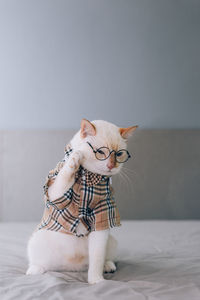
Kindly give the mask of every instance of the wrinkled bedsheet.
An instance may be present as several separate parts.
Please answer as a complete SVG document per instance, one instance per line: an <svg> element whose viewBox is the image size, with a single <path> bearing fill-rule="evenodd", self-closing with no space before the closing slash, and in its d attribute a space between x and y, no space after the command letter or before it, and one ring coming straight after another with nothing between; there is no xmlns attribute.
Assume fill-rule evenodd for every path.
<svg viewBox="0 0 200 300"><path fill-rule="evenodd" d="M143 300L145 299L154 300L158 299L163 300L200 300L200 221L123 221L121 227L113 230L113 235L118 239L119 243L117 270L114 274L105 274L105 281L95 285L88 285L86 272L77 273L73 272L49 272L42 275L28 276L24 275L27 267L26 248L27 241L36 224L30 223L0 223L0 300L21 299L38 299L47 300L67 299L74 300L85 299L90 300L101 299L124 300Z"/></svg>

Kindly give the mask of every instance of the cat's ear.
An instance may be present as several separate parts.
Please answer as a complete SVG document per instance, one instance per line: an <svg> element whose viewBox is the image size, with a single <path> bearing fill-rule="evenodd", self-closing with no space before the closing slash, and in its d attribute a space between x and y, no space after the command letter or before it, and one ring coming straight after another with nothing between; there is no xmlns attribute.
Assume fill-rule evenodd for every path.
<svg viewBox="0 0 200 300"><path fill-rule="evenodd" d="M119 128L119 131L121 135L124 139L128 139L132 134L138 127L138 125L134 126L133 126L126 128Z"/></svg>
<svg viewBox="0 0 200 300"><path fill-rule="evenodd" d="M81 124L81 128L80 133L82 138L84 138L88 136L88 135L93 136L97 135L96 134L96 129L95 127L91 122L86 119L82 119Z"/></svg>

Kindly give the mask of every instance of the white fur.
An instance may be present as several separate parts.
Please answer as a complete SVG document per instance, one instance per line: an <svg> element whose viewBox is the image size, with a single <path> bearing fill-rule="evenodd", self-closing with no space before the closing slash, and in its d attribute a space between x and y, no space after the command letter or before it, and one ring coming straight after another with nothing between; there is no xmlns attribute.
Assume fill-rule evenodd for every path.
<svg viewBox="0 0 200 300"><path fill-rule="evenodd" d="M83 271L87 269L89 260L88 249L91 255L90 260L90 266L89 270L90 272L89 281L93 283L101 278L102 278L103 265L107 272L113 271L112 270L113 265L109 271L106 261L110 261L115 259L117 242L109 233L109 230L99 231L92 232L89 237L78 237L48 230L40 230L33 233L28 242L28 251L29 267L26 274L34 274L43 273L47 271L60 271L64 270L73 271Z"/></svg>
<svg viewBox="0 0 200 300"><path fill-rule="evenodd" d="M99 231L95 231L89 234L89 237L80 237L42 229L38 231L34 232L29 241L28 246L29 267L26 274L34 274L43 273L49 270L59 270L82 271L88 268L89 263L88 278L88 282L92 284L103 280L103 269L107 272L112 272L117 269L113 261L115 256L115 252L117 244L116 240L109 234L109 230ZM97 135L93 136L89 135L84 138L81 137L80 131L75 135L71 141L73 152L67 160L57 176L54 182L49 188L48 192L50 200L52 201L61 196L74 184L74 175L80 165L92 172L107 175L113 175L120 171L121 165L109 170L107 160L103 161L97 160L87 142L88 141L96 148L106 146L112 150L112 145L117 145L119 149L126 148L126 142L121 136L118 127L105 121L98 120L91 123L95 125ZM85 227L80 224L78 228L79 233L84 233Z"/></svg>

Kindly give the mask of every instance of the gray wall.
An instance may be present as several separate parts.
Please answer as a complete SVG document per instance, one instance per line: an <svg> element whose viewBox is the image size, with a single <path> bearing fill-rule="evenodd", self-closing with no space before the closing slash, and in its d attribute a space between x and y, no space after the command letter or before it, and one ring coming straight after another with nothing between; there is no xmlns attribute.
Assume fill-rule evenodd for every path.
<svg viewBox="0 0 200 300"><path fill-rule="evenodd" d="M0 128L78 128L81 118L85 117L89 119L105 119L122 126L138 123L141 127L150 128L200 128L200 122L199 114L200 108L200 33L200 1L195 0L65 0L0 0Z"/></svg>
<svg viewBox="0 0 200 300"><path fill-rule="evenodd" d="M200 167L200 130L138 130L130 142L128 148L133 157L125 165L121 176L116 175L113 179L113 184L115 189L116 199L122 219L200 219ZM46 176L49 170L53 168L59 160L63 158L65 144L70 140L74 131L66 130L61 131L41 130L0 131L0 221L35 221L40 219L44 208L43 195L43 191L42 187Z"/></svg>
<svg viewBox="0 0 200 300"><path fill-rule="evenodd" d="M200 218L199 195L200 135L199 131L200 125L200 0L16 0L0 0L0 130L0 179L0 220L39 220L43 208L42 195L42 184L47 173L62 156L62 149L73 133L69 128L78 128L82 117L90 119L104 119L122 126L137 124L142 128L158 130L139 130L129 147L137 156L128 164L130 182L116 179L115 183L118 202L123 218ZM172 128L185 128L188 130L167 130Z"/></svg>

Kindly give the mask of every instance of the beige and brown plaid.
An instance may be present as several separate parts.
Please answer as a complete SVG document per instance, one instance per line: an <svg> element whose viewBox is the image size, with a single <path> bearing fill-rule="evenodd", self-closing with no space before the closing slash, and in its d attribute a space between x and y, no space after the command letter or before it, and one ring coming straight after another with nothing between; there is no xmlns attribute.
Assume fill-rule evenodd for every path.
<svg viewBox="0 0 200 300"><path fill-rule="evenodd" d="M57 164L56 168L50 171L44 186L45 200L45 208L42 220L37 229L44 229L62 232L62 233L73 234L79 236L83 236L83 234L79 235L76 231L77 227L80 222L87 228L87 234L92 231L99 230L104 230L111 227L120 226L120 217L113 195L113 190L110 184L110 177L93 173L85 169L81 165L75 176L75 182L71 188L61 197L53 201L50 201L48 195L48 188L54 181L61 168L63 167L65 161L73 151L69 145L65 148L65 158Z"/></svg>

